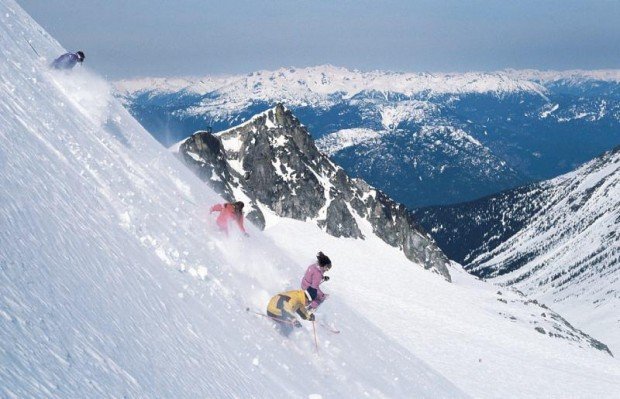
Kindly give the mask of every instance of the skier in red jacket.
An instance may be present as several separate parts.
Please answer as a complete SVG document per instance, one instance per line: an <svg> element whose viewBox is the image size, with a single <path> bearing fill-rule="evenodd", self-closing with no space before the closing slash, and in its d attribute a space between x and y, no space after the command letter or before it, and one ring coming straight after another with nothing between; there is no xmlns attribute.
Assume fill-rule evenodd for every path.
<svg viewBox="0 0 620 399"><path fill-rule="evenodd" d="M210 213L216 212L220 212L216 220L217 225L221 231L228 235L228 227L231 221L235 221L245 236L249 236L244 227L243 212L244 203L240 201L232 203L217 204L211 207Z"/></svg>

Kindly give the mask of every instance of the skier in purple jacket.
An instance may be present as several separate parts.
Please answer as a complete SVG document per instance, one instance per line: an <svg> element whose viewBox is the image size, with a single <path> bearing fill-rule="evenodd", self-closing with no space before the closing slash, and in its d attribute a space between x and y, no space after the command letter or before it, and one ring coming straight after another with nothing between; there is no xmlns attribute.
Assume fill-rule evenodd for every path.
<svg viewBox="0 0 620 399"><path fill-rule="evenodd" d="M317 290L317 297L312 301L308 307L311 309L315 309L326 299L327 295L322 292L319 286L322 282L330 280L328 276L324 276L324 273L330 269L332 265L329 258L320 251L317 256L317 262L310 265L307 269L301 283L301 289L306 290L311 287Z"/></svg>
<svg viewBox="0 0 620 399"><path fill-rule="evenodd" d="M74 53L69 52L64 54L60 56L52 62L51 67L55 69L59 69L66 70L72 69L77 63L81 64L84 60L85 56L82 51L78 51Z"/></svg>

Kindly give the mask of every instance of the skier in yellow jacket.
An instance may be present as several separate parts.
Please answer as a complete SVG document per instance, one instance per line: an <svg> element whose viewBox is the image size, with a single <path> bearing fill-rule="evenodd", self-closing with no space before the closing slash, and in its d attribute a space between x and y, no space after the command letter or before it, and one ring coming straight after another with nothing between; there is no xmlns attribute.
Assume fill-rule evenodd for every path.
<svg viewBox="0 0 620 399"><path fill-rule="evenodd" d="M267 315L278 322L277 325L283 335L288 336L294 327L301 327L301 323L297 319L296 315L299 315L303 320L314 321L316 317L306 309L307 305L317 298L317 292L315 288L310 287L306 290L294 290L285 292L278 294L271 298L267 308Z"/></svg>

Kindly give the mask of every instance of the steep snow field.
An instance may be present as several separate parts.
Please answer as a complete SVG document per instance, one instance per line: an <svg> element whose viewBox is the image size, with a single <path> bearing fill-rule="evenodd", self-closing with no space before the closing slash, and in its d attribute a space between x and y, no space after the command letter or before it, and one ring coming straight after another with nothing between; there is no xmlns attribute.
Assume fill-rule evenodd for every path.
<svg viewBox="0 0 620 399"><path fill-rule="evenodd" d="M338 240L303 222L276 220L266 235L250 227L250 239L234 236L225 241L214 230L207 206L221 200L162 147L112 98L109 84L82 67L68 73L49 71L45 65L64 50L11 0L0 1L0 126L0 396L10 398L167 397L310 397L314 398L369 397L610 397L620 392L620 363L606 353L589 346L586 339L540 313L546 311L513 292L496 293L495 289L453 269L455 285L412 265L401 253L377 240ZM308 322L289 339L280 338L269 320L245 312L247 306L261 311L272 293L296 287L305 267L320 248L334 260L332 279L324 288L332 295L318 312L318 319L343 331L338 335L318 327L319 353L315 352L313 330ZM558 329L558 335L574 334L573 340L540 334L533 328Z"/></svg>
<svg viewBox="0 0 620 399"><path fill-rule="evenodd" d="M312 331L308 325L289 340L279 337L269 321L245 312L246 306L262 310L271 294L295 286L303 269L254 229L251 240L242 241L239 236L224 244L207 223L206 206L220 200L149 135L111 96L108 84L84 68L67 73L48 71L45 65L64 50L12 1L0 1L0 47L5 58L0 65L0 188L0 396L11 398L40 397L307 397L312 394L327 397L458 397L465 396L444 378L341 303L345 324L359 327L339 336L320 332L321 352L315 356ZM43 57L38 58L27 42Z"/></svg>
<svg viewBox="0 0 620 399"><path fill-rule="evenodd" d="M285 246L291 256L300 254L310 256L313 248L319 246L330 256L334 264L329 282L323 284L324 291L341 299L377 325L390 337L418 356L472 397L491 398L503 397L542 398L595 398L620 392L620 361L603 353L585 349L583 342L573 342L539 333L535 328L554 333L565 334L549 311L515 292L480 281L465 272L457 265L450 270L454 283L450 284L418 268L412 268L398 250L386 249L379 240L338 239L320 234L316 228L299 221L281 220L279 224L271 226L266 233L276 241L289 243ZM320 310L319 315L341 314L340 306L329 299ZM345 334L357 326L340 326ZM290 238L301 234L306 238L302 241Z"/></svg>
<svg viewBox="0 0 620 399"><path fill-rule="evenodd" d="M545 191L544 204L540 210L530 216L522 228L515 234L493 250L482 253L472 261L470 268L487 272L489 280L502 285L511 285L531 296L552 306L577 326L586 330L609 345L613 352L620 352L620 241L618 237L620 226L620 148L603 155L572 172L541 184L541 189Z"/></svg>

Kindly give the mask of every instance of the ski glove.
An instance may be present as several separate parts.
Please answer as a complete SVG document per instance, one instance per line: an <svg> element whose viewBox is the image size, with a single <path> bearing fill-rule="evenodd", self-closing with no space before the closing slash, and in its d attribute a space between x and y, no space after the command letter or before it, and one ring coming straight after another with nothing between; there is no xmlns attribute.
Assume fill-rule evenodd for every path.
<svg viewBox="0 0 620 399"><path fill-rule="evenodd" d="M328 276L323 276L322 280L326 282L327 281L329 281L330 277Z"/></svg>
<svg viewBox="0 0 620 399"><path fill-rule="evenodd" d="M315 321L315 316L314 314L310 314L310 316L308 318L309 321Z"/></svg>
<svg viewBox="0 0 620 399"><path fill-rule="evenodd" d="M298 328L302 327L301 323L297 320L296 319L293 323L293 326L297 328Z"/></svg>

